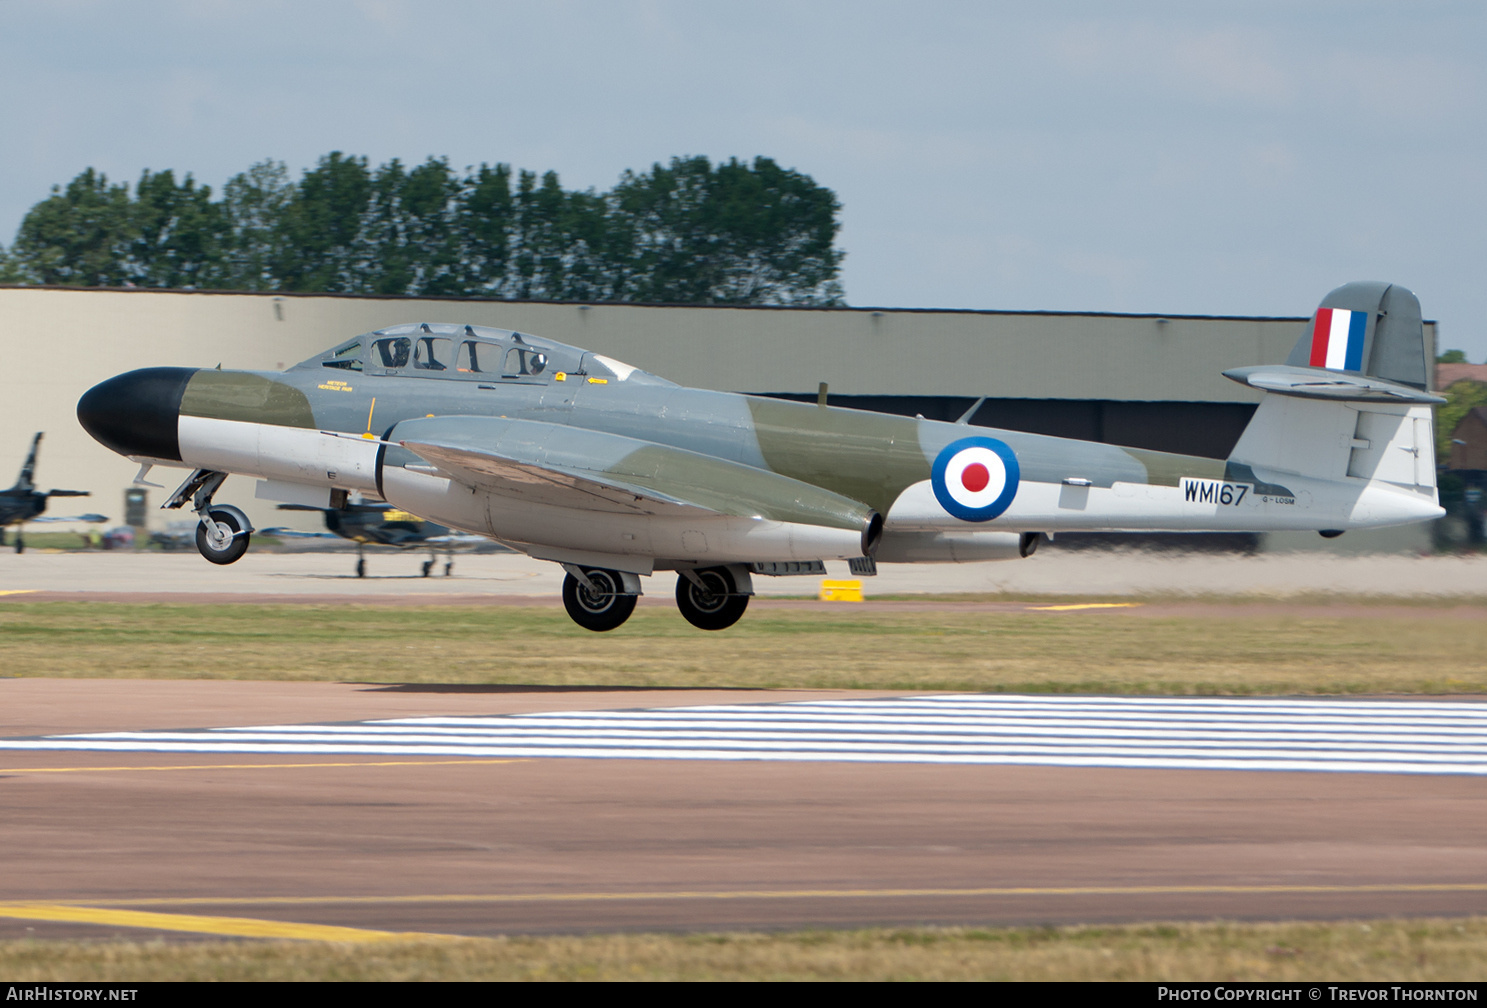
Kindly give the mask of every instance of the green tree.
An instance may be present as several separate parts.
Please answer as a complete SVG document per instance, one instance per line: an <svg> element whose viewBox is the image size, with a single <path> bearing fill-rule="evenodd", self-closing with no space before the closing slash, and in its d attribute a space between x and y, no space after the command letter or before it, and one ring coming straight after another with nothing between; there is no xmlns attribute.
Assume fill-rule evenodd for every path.
<svg viewBox="0 0 1487 1008"><path fill-rule="evenodd" d="M1437 363L1443 364L1456 363L1467 363L1467 358L1464 351L1457 349L1451 349L1443 352L1437 358Z"/></svg>
<svg viewBox="0 0 1487 1008"><path fill-rule="evenodd" d="M461 184L444 159L431 159L407 172L396 159L378 168L372 178L368 204L362 215L355 243L358 272L368 293L422 295L458 295L464 293L461 240L458 225Z"/></svg>
<svg viewBox="0 0 1487 1008"><path fill-rule="evenodd" d="M172 170L156 173L145 171L135 189L135 196L131 209L133 238L128 247L129 278L136 286L161 288L189 288L207 286L220 278L225 226L221 204L212 203L210 187L197 186L189 174L177 185Z"/></svg>
<svg viewBox="0 0 1487 1008"><path fill-rule="evenodd" d="M305 172L283 214L280 230L282 235L281 258L276 270L285 290L335 293L360 293L366 291L365 279L357 272L357 244L372 192L372 180L365 157L348 157L337 151L322 157L314 169Z"/></svg>
<svg viewBox="0 0 1487 1008"><path fill-rule="evenodd" d="M610 258L608 209L604 199L592 191L565 192L555 171L542 174L540 181L534 172L520 171L513 199L513 220L505 296L526 300L608 300L613 297L614 287Z"/></svg>
<svg viewBox="0 0 1487 1008"><path fill-rule="evenodd" d="M478 296L507 297L512 241L516 226L516 211L511 186L511 168L500 163L493 167L482 164L464 180L457 212L457 230L463 238L460 279L461 291Z"/></svg>
<svg viewBox="0 0 1487 1008"><path fill-rule="evenodd" d="M336 152L324 156L295 183L282 163L264 160L229 180L218 202L188 174L178 183L172 171L144 172L133 194L90 168L29 212L11 250L9 275L22 281L99 286L127 285L566 300L746 304L840 304L842 293L837 277L843 253L834 247L839 205L831 191L767 158L714 164L704 157L679 158L641 174L626 172L611 192L565 191L556 173L518 172L503 163L455 173L444 158L432 158L409 170L397 159L372 170L366 158Z"/></svg>
<svg viewBox="0 0 1487 1008"><path fill-rule="evenodd" d="M1435 421L1437 464L1444 465L1449 458L1453 434L1458 424L1476 406L1487 405L1487 383L1462 378L1438 393L1448 400L1436 408Z"/></svg>
<svg viewBox="0 0 1487 1008"><path fill-rule="evenodd" d="M54 186L51 195L28 211L22 221L12 248L16 268L25 282L74 286L123 286L133 282L134 271L130 263L130 252L138 234L127 185L109 183L107 176L88 167L64 187Z"/></svg>
<svg viewBox="0 0 1487 1008"><path fill-rule="evenodd" d="M834 248L840 204L831 192L800 173L780 168L773 160L760 157L748 166L735 159L714 168L706 157L674 158L666 168L658 164L645 174L625 173L610 197L616 212L631 235L631 255L620 299L657 302L767 304L841 304L842 292L837 276L844 253Z"/></svg>
<svg viewBox="0 0 1487 1008"><path fill-rule="evenodd" d="M4 246L0 246L0 284L17 284L23 282L23 277L13 256L6 250Z"/></svg>
<svg viewBox="0 0 1487 1008"><path fill-rule="evenodd" d="M231 178L224 188L221 204L225 234L225 248L215 286L231 289L257 291L283 289L280 272L288 260L286 228L288 209L293 200L296 188L282 162L263 160Z"/></svg>

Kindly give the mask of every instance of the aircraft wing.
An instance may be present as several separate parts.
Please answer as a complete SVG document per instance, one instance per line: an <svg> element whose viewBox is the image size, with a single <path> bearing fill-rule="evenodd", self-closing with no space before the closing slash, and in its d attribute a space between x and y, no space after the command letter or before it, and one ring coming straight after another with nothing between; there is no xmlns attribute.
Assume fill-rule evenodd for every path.
<svg viewBox="0 0 1487 1008"><path fill-rule="evenodd" d="M491 417L429 417L399 423L390 438L454 481L496 494L568 509L678 517L732 516L855 530L865 528L874 513L867 505L824 488L743 463L621 435L539 421Z"/></svg>
<svg viewBox="0 0 1487 1008"><path fill-rule="evenodd" d="M471 483L493 491L556 506L586 508L603 511L651 514L679 514L707 510L670 494L587 471L548 464L541 465L503 456L496 452L446 444L404 441L405 446L460 482Z"/></svg>
<svg viewBox="0 0 1487 1008"><path fill-rule="evenodd" d="M469 534L448 534L450 535L435 536L425 539L423 543L443 546L480 545L489 545L493 542L489 537L485 536Z"/></svg>
<svg viewBox="0 0 1487 1008"><path fill-rule="evenodd" d="M342 538L328 532L319 532L305 531L284 527L273 527L260 530L255 534L275 538ZM322 509L309 509L313 511Z"/></svg>

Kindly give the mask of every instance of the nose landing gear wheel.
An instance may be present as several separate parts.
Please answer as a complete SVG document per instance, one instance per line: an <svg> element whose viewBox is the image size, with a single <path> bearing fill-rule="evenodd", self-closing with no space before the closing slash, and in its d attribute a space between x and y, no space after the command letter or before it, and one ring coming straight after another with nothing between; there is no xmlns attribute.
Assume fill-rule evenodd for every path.
<svg viewBox="0 0 1487 1008"><path fill-rule="evenodd" d="M636 596L622 593L624 583L617 572L596 568L583 570L595 590L591 590L571 574L566 575L563 584L562 595L566 611L576 624L592 631L601 632L617 628L629 618L636 606Z"/></svg>
<svg viewBox="0 0 1487 1008"><path fill-rule="evenodd" d="M245 530L245 525L232 511L211 507L196 527L195 538L198 550L206 560L219 565L231 564L241 558L248 549L251 533Z"/></svg>
<svg viewBox="0 0 1487 1008"><path fill-rule="evenodd" d="M706 588L701 588L686 576L679 576L676 591L678 608L686 620L697 628L707 630L720 630L731 626L740 619L747 607L749 595L734 594L735 586L732 576L726 568L705 568L693 572Z"/></svg>

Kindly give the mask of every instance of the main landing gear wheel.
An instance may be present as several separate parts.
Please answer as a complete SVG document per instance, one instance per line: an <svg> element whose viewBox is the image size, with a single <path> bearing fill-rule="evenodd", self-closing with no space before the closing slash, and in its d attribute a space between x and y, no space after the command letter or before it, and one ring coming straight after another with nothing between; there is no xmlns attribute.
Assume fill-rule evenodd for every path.
<svg viewBox="0 0 1487 1008"><path fill-rule="evenodd" d="M568 614L578 625L592 631L601 632L617 628L627 620L636 606L636 595L623 594L623 582L618 572L595 568L585 568L584 573L594 589L586 586L570 573L565 576L562 591L563 601Z"/></svg>
<svg viewBox="0 0 1487 1008"><path fill-rule="evenodd" d="M213 507L206 512L197 526L195 536L197 548L203 557L210 562L221 565L231 564L241 558L248 549L251 534L241 519L230 510Z"/></svg>
<svg viewBox="0 0 1487 1008"><path fill-rule="evenodd" d="M693 572L705 587L700 587L685 575L679 576L676 591L678 608L685 619L695 627L705 630L722 630L735 624L747 609L749 595L735 594L736 588L732 575L725 567L700 569Z"/></svg>

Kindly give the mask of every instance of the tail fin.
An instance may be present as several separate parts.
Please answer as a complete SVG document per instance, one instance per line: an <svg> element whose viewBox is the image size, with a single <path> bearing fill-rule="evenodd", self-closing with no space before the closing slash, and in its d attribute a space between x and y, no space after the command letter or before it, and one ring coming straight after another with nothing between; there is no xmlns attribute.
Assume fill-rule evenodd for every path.
<svg viewBox="0 0 1487 1008"><path fill-rule="evenodd" d="M1335 289L1322 300L1307 335L1300 340L1286 363L1291 366L1308 366L1379 378L1424 391L1430 387L1429 358L1418 299L1406 288L1379 282L1354 282Z"/></svg>
<svg viewBox="0 0 1487 1008"><path fill-rule="evenodd" d="M34 490L34 483L33 479L39 448L39 444L43 436L42 432L38 432L34 436L29 453L21 468L17 481L11 489L21 491L29 491Z"/></svg>
<svg viewBox="0 0 1487 1008"><path fill-rule="evenodd" d="M1331 526L1395 524L1437 516L1432 405L1445 401L1429 392L1429 356L1417 297L1405 288L1383 283L1351 283L1338 288L1324 298L1308 329L1284 365L1265 365L1230 370L1225 376L1267 392L1230 456L1231 465L1340 483L1358 504L1347 514L1348 522ZM1361 494L1368 487L1389 492L1386 499L1374 494Z"/></svg>

